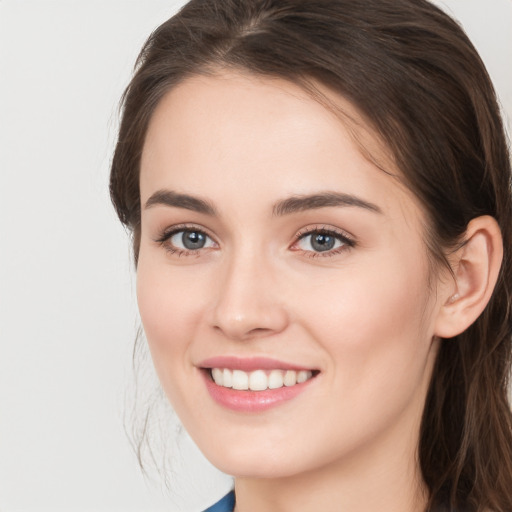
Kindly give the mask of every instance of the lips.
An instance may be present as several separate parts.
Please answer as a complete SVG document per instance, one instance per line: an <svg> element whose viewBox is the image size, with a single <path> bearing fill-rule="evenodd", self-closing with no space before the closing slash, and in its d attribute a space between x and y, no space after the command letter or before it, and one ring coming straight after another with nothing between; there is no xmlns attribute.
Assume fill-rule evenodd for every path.
<svg viewBox="0 0 512 512"><path fill-rule="evenodd" d="M232 410L244 412L258 412L285 402L297 396L307 389L318 374L318 370L268 358L253 358L215 357L204 361L200 364L207 388L212 398L219 404Z"/></svg>
<svg viewBox="0 0 512 512"><path fill-rule="evenodd" d="M312 370L312 368L271 358L263 357L256 357L244 358L232 356L220 356L207 359L196 365L203 368L226 368L242 370L248 372L259 369L268 370L276 369L291 370Z"/></svg>

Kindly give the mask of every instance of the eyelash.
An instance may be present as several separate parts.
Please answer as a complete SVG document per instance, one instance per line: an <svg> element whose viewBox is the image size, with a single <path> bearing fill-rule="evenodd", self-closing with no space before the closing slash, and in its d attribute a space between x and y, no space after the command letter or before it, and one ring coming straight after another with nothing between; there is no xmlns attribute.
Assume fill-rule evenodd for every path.
<svg viewBox="0 0 512 512"><path fill-rule="evenodd" d="M174 226L163 231L163 233L154 241L164 247L165 250L169 253L179 257L194 256L199 256L200 250L202 249L182 249L174 246L168 243L173 236L181 232L195 232L204 235L208 238L216 243L212 236L207 233L203 228L198 228L197 226L186 224Z"/></svg>
<svg viewBox="0 0 512 512"><path fill-rule="evenodd" d="M322 252L309 251L297 248L292 250L300 252L306 257L313 258L333 257L356 246L356 241L346 233L330 227L322 226L317 226L310 228L306 228L296 233L294 242L291 247L292 248L305 238L314 234L330 236L343 243L340 247ZM177 225L166 230L154 241L164 247L167 252L179 257L194 256L198 256L201 250L210 248L190 249L182 249L174 246L168 243L173 236L181 232L194 232L199 233L207 237L215 243L215 239L203 229L193 225L184 224L182 225Z"/></svg>
<svg viewBox="0 0 512 512"><path fill-rule="evenodd" d="M298 232L295 236L296 240L292 246L292 247L305 238L314 234L330 236L343 243L340 247L322 252L308 251L300 249L293 249L302 252L303 255L310 258L316 258L333 257L354 247L356 244L355 240L345 232L323 225L325 226L316 226L312 228L306 228Z"/></svg>

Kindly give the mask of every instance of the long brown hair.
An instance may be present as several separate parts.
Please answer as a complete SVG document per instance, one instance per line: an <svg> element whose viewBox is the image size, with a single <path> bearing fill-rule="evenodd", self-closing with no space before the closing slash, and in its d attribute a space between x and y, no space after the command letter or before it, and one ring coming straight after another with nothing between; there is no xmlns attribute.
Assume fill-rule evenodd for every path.
<svg viewBox="0 0 512 512"><path fill-rule="evenodd" d="M135 74L124 95L122 119L111 171L110 194L121 221L133 231L134 255L137 260L140 237L139 163L148 123L156 106L168 90L191 75L205 73L220 68L234 68L257 74L283 78L308 88L314 80L350 99L390 149L408 187L420 199L428 219L426 242L434 263L447 265L445 254L463 239L468 222L478 215L492 215L500 224L504 245L504 258L497 286L486 310L471 327L455 338L441 341L422 420L418 454L423 477L430 492L429 509L512 511L512 413L506 396L511 365L512 211L510 158L495 93L484 65L460 26L442 11L425 0L192 0L176 15L161 25L148 39L139 57Z"/></svg>

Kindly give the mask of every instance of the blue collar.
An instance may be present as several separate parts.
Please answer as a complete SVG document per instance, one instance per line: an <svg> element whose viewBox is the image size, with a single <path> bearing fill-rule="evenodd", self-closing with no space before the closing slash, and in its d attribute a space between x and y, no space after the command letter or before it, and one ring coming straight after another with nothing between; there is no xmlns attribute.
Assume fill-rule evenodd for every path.
<svg viewBox="0 0 512 512"><path fill-rule="evenodd" d="M233 491L231 491L219 501L205 510L204 512L233 512L235 503L235 495Z"/></svg>

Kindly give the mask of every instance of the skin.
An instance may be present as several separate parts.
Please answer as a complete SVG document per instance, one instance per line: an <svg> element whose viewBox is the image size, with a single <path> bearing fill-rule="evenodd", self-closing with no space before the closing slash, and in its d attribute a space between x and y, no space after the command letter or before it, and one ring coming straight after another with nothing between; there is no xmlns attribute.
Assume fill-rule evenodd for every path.
<svg viewBox="0 0 512 512"><path fill-rule="evenodd" d="M421 415L439 341L436 336L442 321L455 318L445 310L457 287L441 272L433 274L428 262L424 238L425 217L415 198L394 178L365 158L342 122L295 85L281 80L224 73L190 78L169 92L157 107L148 130L141 163L141 241L138 266L137 289L140 312L153 360L163 387L188 432L214 466L235 477L238 511L419 511L427 501L416 455ZM213 356L268 357L320 371L304 392L293 399L260 413L230 411L211 400L199 367L202 360ZM357 206L331 206L275 215L274 205L285 198L328 192L350 194L378 207L379 212ZM182 254L169 242L158 241L167 229L182 225L209 235L207 247ZM204 199L216 209L216 215L162 204L144 207L152 195L164 189ZM349 235L353 243L336 252L315 253L308 238L297 239L308 230L325 228ZM364 146L385 161L385 149L366 131ZM323 91L357 119L358 112L346 100Z"/></svg>

